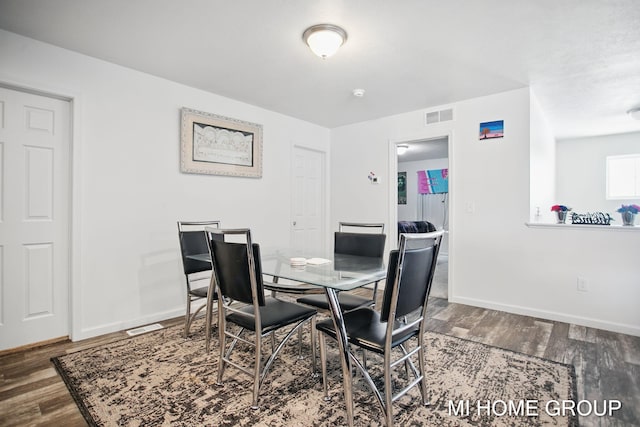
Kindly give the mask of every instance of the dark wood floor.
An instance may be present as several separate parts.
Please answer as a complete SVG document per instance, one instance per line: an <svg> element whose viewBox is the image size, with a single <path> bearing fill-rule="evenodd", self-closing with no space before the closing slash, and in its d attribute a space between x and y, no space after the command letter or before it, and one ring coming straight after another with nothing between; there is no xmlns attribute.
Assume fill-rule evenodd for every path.
<svg viewBox="0 0 640 427"><path fill-rule="evenodd" d="M446 299L430 298L428 329L443 333L573 365L576 369L578 400L598 401L615 399L622 402L623 407L611 417L580 417L580 424L584 426L640 426L640 338L600 330L450 303ZM68 341L10 354L0 356L0 426L86 426L85 422L74 402L50 361L51 357L126 338L124 331L73 343ZM162 323L166 326L182 323L182 319L173 319Z"/></svg>

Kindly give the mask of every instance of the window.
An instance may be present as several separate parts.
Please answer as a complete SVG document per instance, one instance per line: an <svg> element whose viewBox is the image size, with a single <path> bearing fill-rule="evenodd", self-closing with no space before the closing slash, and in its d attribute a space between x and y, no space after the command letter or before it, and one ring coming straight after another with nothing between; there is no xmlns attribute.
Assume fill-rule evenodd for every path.
<svg viewBox="0 0 640 427"><path fill-rule="evenodd" d="M605 159L607 163L606 167L607 181L606 185L607 199L632 199L640 197L640 154L631 154L633 155L609 156Z"/></svg>

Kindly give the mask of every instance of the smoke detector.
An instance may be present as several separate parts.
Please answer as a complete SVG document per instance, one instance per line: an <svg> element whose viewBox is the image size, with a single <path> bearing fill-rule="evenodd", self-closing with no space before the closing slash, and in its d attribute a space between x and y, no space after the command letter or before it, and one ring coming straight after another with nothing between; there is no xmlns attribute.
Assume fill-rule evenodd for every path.
<svg viewBox="0 0 640 427"><path fill-rule="evenodd" d="M354 96L360 98L364 96L365 92L365 90L363 89L357 88L352 91L352 92Z"/></svg>

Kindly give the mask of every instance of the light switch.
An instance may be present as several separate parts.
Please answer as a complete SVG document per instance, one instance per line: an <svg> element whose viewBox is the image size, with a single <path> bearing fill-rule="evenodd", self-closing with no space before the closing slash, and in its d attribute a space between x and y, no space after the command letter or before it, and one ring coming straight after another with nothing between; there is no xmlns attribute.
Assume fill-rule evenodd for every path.
<svg viewBox="0 0 640 427"><path fill-rule="evenodd" d="M465 201L465 209L467 213L474 213L475 211L475 203L471 201L467 201L466 203Z"/></svg>

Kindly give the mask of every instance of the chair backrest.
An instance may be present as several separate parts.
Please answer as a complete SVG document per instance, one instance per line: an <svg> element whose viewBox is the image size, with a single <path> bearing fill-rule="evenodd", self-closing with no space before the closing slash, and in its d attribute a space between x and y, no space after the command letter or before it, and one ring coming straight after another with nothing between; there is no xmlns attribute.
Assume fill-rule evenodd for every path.
<svg viewBox="0 0 640 427"><path fill-rule="evenodd" d="M188 275L204 271L208 271L212 269L210 262L196 260L188 258L188 256L206 253L209 252L206 234L204 230L207 227L212 227L219 228L221 222L217 221L202 221L198 222L178 221L179 240L181 250L183 267L185 275Z"/></svg>
<svg viewBox="0 0 640 427"><path fill-rule="evenodd" d="M435 225L430 222L426 221L398 221L398 236L402 233L425 233L437 231Z"/></svg>
<svg viewBox="0 0 640 427"><path fill-rule="evenodd" d="M401 318L421 308L423 317L429 295L434 274L443 231L437 232L401 235L400 246L398 250L391 251L389 256L387 280L385 288L381 310L381 320L385 322Z"/></svg>
<svg viewBox="0 0 640 427"><path fill-rule="evenodd" d="M346 232L335 232L334 237L334 252L340 254L364 256L382 258L384 254L386 235L384 234L356 233Z"/></svg>
<svg viewBox="0 0 640 427"><path fill-rule="evenodd" d="M346 222L339 222L339 231L353 232L364 233L384 233L385 223L368 223Z"/></svg>
<svg viewBox="0 0 640 427"><path fill-rule="evenodd" d="M217 288L219 292L223 297L249 304L265 305L261 266L259 245L252 243L249 229L235 229L231 230L206 228L208 242ZM228 236L244 236L244 243L226 241ZM252 247L251 251L246 249Z"/></svg>

